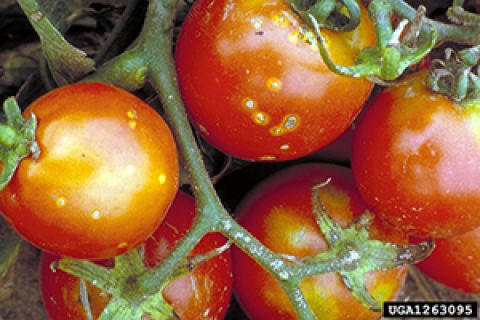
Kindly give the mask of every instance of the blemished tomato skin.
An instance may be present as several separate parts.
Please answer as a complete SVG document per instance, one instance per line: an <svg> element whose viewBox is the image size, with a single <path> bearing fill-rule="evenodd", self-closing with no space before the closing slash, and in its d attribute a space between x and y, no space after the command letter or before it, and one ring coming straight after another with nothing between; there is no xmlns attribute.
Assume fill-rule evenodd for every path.
<svg viewBox="0 0 480 320"><path fill-rule="evenodd" d="M478 126L480 121L479 100L461 105L445 97L429 91L424 84L425 73L411 75L403 84L388 88L379 94L368 107L356 125L352 143L352 170L360 192L368 205L387 222L406 231L413 236L442 238L456 235L472 230L480 225L480 160L480 133Z"/></svg>
<svg viewBox="0 0 480 320"><path fill-rule="evenodd" d="M214 257L198 266L190 273L172 282L164 291L165 298L173 307L176 314L183 320L214 319L220 320L224 318L229 306L233 288L232 262L230 248L221 254ZM175 246L178 241L182 239L193 224L195 212L195 202L193 198L185 193L179 192L164 222L145 243L145 263L149 266L155 266L165 258ZM225 244L227 240L219 233L209 233L203 237L189 255L196 255L206 253Z"/></svg>
<svg viewBox="0 0 480 320"><path fill-rule="evenodd" d="M328 249L327 245L312 213L311 196L311 187L331 179L330 183L321 190L321 198L328 212L338 224L345 227L366 210L366 206L357 191L350 170L346 167L330 164L311 163L294 166L283 170L269 177L252 190L240 203L235 211L240 223L266 246L275 252L300 257L304 257L316 254ZM252 320L269 319L297 319L294 309L286 295L273 277L235 246L232 250L234 273L234 293L243 308ZM319 275L303 280L301 284L301 289L309 305L318 319L377 319L381 317L381 313L369 311L358 302L347 288L339 275L333 272ZM406 266L381 272L371 272L366 275L368 291L376 298L383 301L393 299L398 293L403 285L406 275ZM371 238L402 244L407 242L406 234L388 227L376 218L370 229Z"/></svg>
<svg viewBox="0 0 480 320"><path fill-rule="evenodd" d="M167 125L157 112L138 98L123 90L99 83L79 83L53 90L32 103L24 112L25 117L34 113L38 120L36 139L40 148L39 159L25 158L20 164L10 183L0 193L0 208L6 218L22 236L37 247L59 255L87 259L106 259L123 253L139 245L159 226L174 198L178 187L178 160L175 142Z"/></svg>
<svg viewBox="0 0 480 320"><path fill-rule="evenodd" d="M446 286L459 291L470 294L480 294L480 228L477 228L472 231L456 236L448 238L435 240L435 248L431 254L424 260L415 265L425 274L436 281Z"/></svg>
<svg viewBox="0 0 480 320"><path fill-rule="evenodd" d="M40 288L43 305L48 315L50 320L88 320L81 301L80 294L80 279L59 270L52 269L52 264L61 257L43 251L40 260ZM85 282L87 289L91 313L95 320L98 318L111 298L96 287L89 283ZM106 261L102 261L102 265L108 266L110 264Z"/></svg>
<svg viewBox="0 0 480 320"><path fill-rule="evenodd" d="M213 145L225 153L241 158L260 161L278 161L302 157L323 147L339 136L347 128L363 106L373 87L372 83L365 79L355 79L337 75L329 71L320 56L313 31L300 21L298 17L284 1L213 0L201 0L195 2L183 23L176 45L176 62L179 84L189 116L200 133ZM356 56L362 48L374 44L375 40L373 27L366 11L363 7L360 26L352 32L331 33L324 31L333 60L339 64L352 65Z"/></svg>
<svg viewBox="0 0 480 320"><path fill-rule="evenodd" d="M172 281L164 290L164 297L172 306L175 313L183 320L214 319L223 319L228 309L232 293L232 263L230 251L228 250L196 267L193 271L186 275ZM81 320L86 319L78 294L79 283L78 279L59 270L53 272L49 265L59 257L43 252L41 260L41 274L40 281L42 293L42 301L51 320L61 320L70 319ZM144 261L147 266L155 266L163 260L174 247L177 241L181 239L192 225L195 213L195 204L193 198L179 191L163 223L145 243ZM206 235L195 247L190 254L194 255L201 254L222 246L226 240L221 234L213 233ZM100 315L110 298L91 285L88 285L89 295L93 315L95 320Z"/></svg>

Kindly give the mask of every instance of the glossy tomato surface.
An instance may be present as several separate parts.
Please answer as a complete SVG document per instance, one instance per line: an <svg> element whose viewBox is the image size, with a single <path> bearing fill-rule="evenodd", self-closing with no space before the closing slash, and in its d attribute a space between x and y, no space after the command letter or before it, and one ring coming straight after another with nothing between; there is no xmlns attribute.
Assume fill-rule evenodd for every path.
<svg viewBox="0 0 480 320"><path fill-rule="evenodd" d="M183 320L214 319L223 319L228 309L232 291L232 265L230 252L228 250L198 266L191 272L184 276L174 280L167 286L164 292L164 297L173 307L175 313ZM81 320L86 319L79 297L79 279L58 270L54 273L50 267L50 263L59 258L43 252L41 263L41 279L42 299L46 310L51 320L61 320L70 319ZM184 236L192 224L195 212L194 199L182 193L178 193L163 223L145 243L145 254L144 261L147 266L156 266L172 250L178 240ZM201 254L222 246L226 241L222 235L213 233L205 236L195 247L191 255ZM110 298L89 284L88 290L93 316L97 319Z"/></svg>
<svg viewBox="0 0 480 320"><path fill-rule="evenodd" d="M480 121L480 102L476 101L460 105L445 97L430 92L424 85L425 72L413 75L403 84L388 88L378 95L368 107L357 123L352 142L352 169L360 192L368 204L387 222L405 230L414 236L448 237L468 231L480 226L480 155L480 133L478 125Z"/></svg>
<svg viewBox="0 0 480 320"><path fill-rule="evenodd" d="M422 272L439 283L456 290L471 294L480 294L480 227L474 230L460 235L444 239L435 239L436 246L431 255L416 265Z"/></svg>
<svg viewBox="0 0 480 320"><path fill-rule="evenodd" d="M230 249L199 265L190 273L172 282L164 291L164 296L173 307L176 314L183 320L214 319L223 319L228 309L233 289L232 262ZM183 238L192 225L195 213L195 202L193 198L183 193L179 192L164 222L160 227L145 243L145 261L148 266L156 265L167 256L179 240ZM225 244L227 240L219 233L209 233L195 246L190 255L197 255L206 253Z"/></svg>
<svg viewBox="0 0 480 320"><path fill-rule="evenodd" d="M342 226L346 226L367 209L356 188L349 168L337 165L313 163L294 166L278 172L265 180L252 190L241 202L236 210L240 223L264 244L274 252L300 257L310 256L329 249L312 213L311 194L312 187L331 179L330 183L321 190L321 198L330 215ZM234 266L234 292L240 303L251 319L297 319L295 312L286 295L273 277L265 271L253 260L235 247L232 249ZM372 312L363 307L353 296L337 273L332 272L312 277L302 281L301 288L309 305L318 319L339 319L377 319L381 317L381 313ZM367 273L366 278L368 291L377 299L382 301L393 299L402 287L406 276L406 266L385 271ZM371 238L402 244L408 241L405 233L393 230L382 223L379 219L375 219L370 229Z"/></svg>
<svg viewBox="0 0 480 320"><path fill-rule="evenodd" d="M36 138L40 148L40 155L38 159L27 158L21 162L12 180L0 194L0 207L6 218L21 235L36 246L56 254L78 258L95 259L111 258L139 245L159 226L177 191L178 181L178 161L175 143L168 127L158 113L138 98L123 90L99 83L79 83L60 88L48 93L31 104L24 112L26 117L32 113L38 118Z"/></svg>
<svg viewBox="0 0 480 320"><path fill-rule="evenodd" d="M59 270L55 270L51 265L61 257L43 251L40 260L40 286L43 305L48 315L50 320L89 320L82 304L80 293L80 279ZM91 314L95 320L98 318L109 301L112 298L90 283L85 282L87 290ZM108 265L108 262L102 262L103 265Z"/></svg>
<svg viewBox="0 0 480 320"><path fill-rule="evenodd" d="M317 150L337 138L350 124L365 102L373 86L367 79L355 79L336 75L328 70L320 56L314 32L305 25L284 1L214 0L200 0L195 2L184 22L176 44L176 61L179 84L187 110L197 129L212 145L231 155L245 159L269 161L298 158ZM374 44L374 30L366 10L362 9L361 25L352 32L324 32L332 58L337 64L352 65L356 56L362 48Z"/></svg>

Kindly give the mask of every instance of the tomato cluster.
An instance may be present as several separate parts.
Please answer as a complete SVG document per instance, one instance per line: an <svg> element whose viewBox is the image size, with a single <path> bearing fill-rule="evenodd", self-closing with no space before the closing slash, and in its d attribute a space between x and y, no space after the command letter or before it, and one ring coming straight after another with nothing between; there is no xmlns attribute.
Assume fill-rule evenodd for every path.
<svg viewBox="0 0 480 320"><path fill-rule="evenodd" d="M426 70L414 70L397 85L379 89L379 93L372 96L373 82L366 78L341 76L331 71L319 54L319 35L284 1L196 0L185 19L176 41L174 54L179 88L192 127L213 147L252 169L252 162L268 166L282 165L244 196L234 188L237 198L231 209L233 218L264 246L284 259L284 263L294 264L331 249L313 212L312 189L323 183L320 196L327 213L343 228L353 224L366 210L375 214L367 233L371 239L402 245L422 239L434 239L437 246L432 255L417 265L422 272L444 285L467 293L480 294L480 168L480 101L456 102L426 88ZM54 267L56 261L64 257L89 260L112 269L114 258L138 249L145 269L152 270L171 254L193 225L196 212L195 199L180 189L181 161L173 135L160 113L135 95L111 85L95 82L81 82L54 89L28 105L22 116L36 119L35 141L40 152L21 160L9 183L0 192L0 213L23 238L42 250L40 271L43 303L50 319L97 319L114 297ZM278 280L236 244L178 278L172 279L161 293L179 319L223 319L233 296L250 319L297 319L295 309ZM339 273L331 272L304 278L298 285L313 313L320 319L379 319L382 313L370 310L358 301L351 287ZM360 50L375 45L375 29L366 9L360 5L360 25L349 32L322 31L333 62L346 66L355 65ZM393 269L365 273L365 288L379 302L396 299L407 277L406 265ZM196 257L226 245L222 226L211 226L187 257ZM130 284L144 276L141 272L128 279ZM216 188L222 199L222 179ZM91 315L85 311L87 298Z"/></svg>
<svg viewBox="0 0 480 320"><path fill-rule="evenodd" d="M173 280L164 290L164 295L167 302L171 304L175 313L180 319L195 320L201 317L208 319L223 319L229 306L232 289L232 265L230 252L226 251L196 267L193 271L179 278ZM41 259L40 278L43 302L50 319L55 320L73 319L77 320L88 319L80 297L80 279L59 270L52 269L52 263L60 257L44 252ZM195 206L193 198L179 191L162 224L144 243L144 261L146 265L153 267L162 261L175 246L192 225L195 213ZM91 284L87 282L87 289L90 308L93 316L96 320L112 297L106 295ZM199 255L219 247L225 243L224 237L219 234L208 234L194 248L190 255ZM105 265L112 265L110 260L100 262Z"/></svg>

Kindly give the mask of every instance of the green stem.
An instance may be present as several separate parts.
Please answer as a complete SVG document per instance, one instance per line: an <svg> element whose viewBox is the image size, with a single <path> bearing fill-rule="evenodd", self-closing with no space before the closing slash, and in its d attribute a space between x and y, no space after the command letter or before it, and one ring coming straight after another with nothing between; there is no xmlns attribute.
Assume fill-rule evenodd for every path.
<svg viewBox="0 0 480 320"><path fill-rule="evenodd" d="M286 293L293 305L300 319L315 319L314 315L306 303L303 295L298 287L300 281L304 277L297 277L302 273L298 272L304 269L286 262L278 255L274 253L257 240L257 239L230 217L225 217L221 225L221 230L223 234L233 241L235 245L251 257L266 270L275 277Z"/></svg>
<svg viewBox="0 0 480 320"><path fill-rule="evenodd" d="M479 63L480 61L480 45L477 45L477 46L465 49L458 52L459 56L459 57L464 64L468 66L473 67Z"/></svg>
<svg viewBox="0 0 480 320"><path fill-rule="evenodd" d="M141 48L135 47L129 50L128 50L102 65L96 72L82 79L83 82L97 82L112 83L119 87L129 91L137 90L143 87L145 83L147 67L146 66L146 62Z"/></svg>
<svg viewBox="0 0 480 320"><path fill-rule="evenodd" d="M145 47L143 51L148 65L148 73L147 77L158 94L163 105L175 136L176 136L180 154L190 175L194 196L205 202L213 201L217 207L221 207L220 201L214 196L216 192L210 181L208 173L203 163L202 156L198 148L185 110L177 83L177 77L172 52L173 43L172 42L173 20L175 16L176 0L163 1L153 0L148 10L144 29L142 33L142 39ZM158 36L160 31L165 36Z"/></svg>
<svg viewBox="0 0 480 320"><path fill-rule="evenodd" d="M158 266L149 269L137 279L137 283L143 293L147 295L149 294L153 294L162 288L164 283L168 280L175 270L205 234L210 231L210 226L208 221L201 219L201 215L198 215L193 225L186 235L177 243L175 248Z"/></svg>
<svg viewBox="0 0 480 320"><path fill-rule="evenodd" d="M312 15L318 20L320 24L325 24L328 17L332 13L336 6L336 0L324 0L322 1L317 1L315 5L308 9L306 12ZM303 10L303 7L298 9Z"/></svg>
<svg viewBox="0 0 480 320"><path fill-rule="evenodd" d="M177 83L177 78L171 50L172 46L171 34L175 9L175 1L154 1L150 3L144 30L142 32L141 42L145 47L143 51L147 56L145 58L148 64L148 72L147 77L158 94L163 105L171 127L176 139L183 162L190 176L192 189L197 202L197 216L192 227L188 233L177 245L170 255L157 267L150 270L138 279L139 284L147 293L156 290L168 277L174 267L178 265L198 241L202 237L209 231L220 231L253 256L268 270L272 271L276 277L281 279L284 271L274 267L284 263L260 243L235 221L231 218L224 208L216 192L204 165L200 151L195 141L181 97ZM290 289L287 293L301 303L295 303L295 307L299 313L301 319L314 319L313 315L305 303L304 299L299 297L297 289ZM160 30L164 36L159 36ZM163 63L156 63L161 59Z"/></svg>
<svg viewBox="0 0 480 320"><path fill-rule="evenodd" d="M438 38L437 43L440 44L449 41L453 41L458 44L475 45L480 44L480 34L478 31L478 27L470 26L462 26L449 24L425 18L425 20L437 30ZM416 15L416 11L403 0L391 0L390 3L395 13L401 17L413 21ZM428 31L427 25L424 25L423 30ZM373 0L372 2L378 1L377 0Z"/></svg>
<svg viewBox="0 0 480 320"><path fill-rule="evenodd" d="M375 25L376 37L378 47L383 49L387 47L392 36L393 32L390 21L392 14L392 8L389 1L381 0L377 1L373 1L368 8L371 16L372 21L375 21Z"/></svg>
<svg viewBox="0 0 480 320"><path fill-rule="evenodd" d="M360 20L361 16L360 8L356 0L342 0L343 5L344 5L348 12L348 16L349 20L347 24L338 29L340 30L338 31L353 31L360 24Z"/></svg>
<svg viewBox="0 0 480 320"><path fill-rule="evenodd" d="M195 245L212 227L218 219L217 210L205 210L209 201L214 197L214 203L221 203L215 198L216 194L203 163L201 154L196 144L182 101L176 79L176 71L174 65L172 53L172 33L176 4L176 0L166 1L152 0L149 6L145 23L140 39L139 46L144 46L143 50L148 67L147 79L149 80L159 96L170 124L178 146L179 152L190 175L194 195L197 200L197 216L192 227L187 234L177 245L175 250L157 267L151 270L138 280L140 286L147 292L151 292L157 290L172 272L175 266L179 264ZM159 59L163 63L158 63Z"/></svg>
<svg viewBox="0 0 480 320"><path fill-rule="evenodd" d="M294 287L290 287L282 286L294 308L296 312L299 319L308 320L313 320L317 319L309 307L302 292L300 288L296 286Z"/></svg>

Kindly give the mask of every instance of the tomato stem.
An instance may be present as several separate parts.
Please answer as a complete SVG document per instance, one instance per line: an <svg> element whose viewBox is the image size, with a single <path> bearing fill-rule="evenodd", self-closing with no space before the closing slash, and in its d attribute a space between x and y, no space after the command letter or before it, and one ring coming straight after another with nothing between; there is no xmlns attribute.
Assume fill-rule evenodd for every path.
<svg viewBox="0 0 480 320"><path fill-rule="evenodd" d="M146 75L147 69L144 55L137 52L142 49L138 47L134 47L118 55L118 56L102 65L96 72L82 79L83 82L96 82L113 83L117 86L130 91L138 90L144 86L146 81Z"/></svg>
<svg viewBox="0 0 480 320"><path fill-rule="evenodd" d="M256 252L263 252L256 257L260 263L272 271L275 264L270 262L279 262L278 258L256 240L230 216L219 199L205 167L201 153L197 145L184 108L176 79L176 73L171 49L172 45L172 29L175 5L175 1L154 1L150 2L144 29L141 36L140 45L145 46L144 54L153 54L144 58L148 63L148 70L147 77L158 94L164 107L166 115L174 133L185 168L189 175L193 193L197 202L197 215L192 227L166 259L161 262L158 266L148 271L138 279L139 286L146 292L157 290L159 286L205 234L211 231L220 231L249 253L255 255ZM307 305L300 291L296 288L290 289L286 288L286 293L298 302L294 304L301 319L314 319L313 314ZM275 274L281 279L280 270L275 270ZM155 62L159 59L163 60L161 64ZM245 239L252 239L251 243Z"/></svg>
<svg viewBox="0 0 480 320"><path fill-rule="evenodd" d="M165 281L159 290L147 295L142 292L135 281L136 278L143 273L146 268L137 250L133 250L116 258L113 268L104 267L89 261L65 258L60 259L54 263L54 267L85 280L91 283L112 296L111 300L98 319L143 319L143 316L147 314L153 319L169 319L173 317L173 309L164 299L162 291L174 278L170 278Z"/></svg>
<svg viewBox="0 0 480 320"><path fill-rule="evenodd" d="M447 41L453 41L459 44L465 44L476 45L480 44L480 34L478 31L478 26L466 25L454 25L445 23L440 21L436 21L426 18L426 25L422 27L423 32L427 30L427 25L433 26L438 34L437 45L441 44ZM400 17L413 21L416 15L416 10L410 6L407 2L400 0L392 0L390 2L394 12L396 14ZM374 0L371 2L378 1Z"/></svg>
<svg viewBox="0 0 480 320"><path fill-rule="evenodd" d="M288 0L289 4L295 12L305 19L309 16L313 16L318 23L327 29L332 30L345 32L354 30L359 25L361 14L358 3L354 0L319 0L312 4L308 3L309 7L306 7L304 2L297 0ZM343 14L346 11L348 15Z"/></svg>
<svg viewBox="0 0 480 320"><path fill-rule="evenodd" d="M369 5L368 9L373 21L375 21L374 27L375 25L376 38L378 47L383 49L387 47L389 44L393 34L391 23L391 19L393 11L391 4L392 1L378 0L373 2Z"/></svg>

